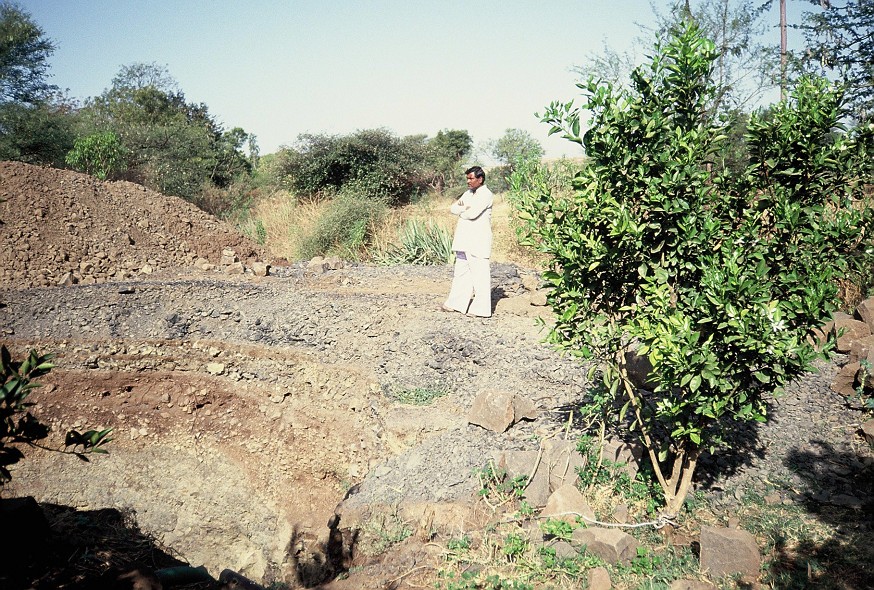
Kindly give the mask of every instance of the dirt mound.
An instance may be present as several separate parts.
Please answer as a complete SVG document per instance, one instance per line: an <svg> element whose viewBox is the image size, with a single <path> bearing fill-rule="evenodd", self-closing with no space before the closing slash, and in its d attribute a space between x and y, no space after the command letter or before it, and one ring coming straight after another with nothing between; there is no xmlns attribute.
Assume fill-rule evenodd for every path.
<svg viewBox="0 0 874 590"><path fill-rule="evenodd" d="M102 182L92 177L74 172L13 162L0 162L0 210L0 287L4 289L77 283L88 284L129 278L193 264L199 257L217 264L224 248L232 248L241 259L264 257L257 245L241 236L231 227L180 198L163 195L130 182Z"/></svg>

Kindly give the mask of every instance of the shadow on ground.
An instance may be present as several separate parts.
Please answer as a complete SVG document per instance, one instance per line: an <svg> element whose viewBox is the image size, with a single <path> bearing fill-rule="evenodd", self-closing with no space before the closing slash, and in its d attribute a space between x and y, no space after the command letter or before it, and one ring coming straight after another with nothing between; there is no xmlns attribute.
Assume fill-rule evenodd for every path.
<svg viewBox="0 0 874 590"><path fill-rule="evenodd" d="M823 538L808 538L794 546L778 536L775 540L774 554L769 566L769 572L774 588L785 589L819 588L841 590L860 590L874 588L874 481L874 466L854 453L839 452L826 443L817 443L805 449L793 449L785 460L786 464L802 477L804 489L795 491L800 495L804 509L833 534Z"/></svg>
<svg viewBox="0 0 874 590"><path fill-rule="evenodd" d="M135 523L134 514L113 509L104 509L85 511L54 504L38 504L31 498L0 499L0 520L3 524L3 533L0 537L0 587L5 590L48 589L92 590L158 587L147 584L157 581L153 572L163 570L170 575L183 576L175 588L204 589L216 587L216 583L206 578L186 584L184 577L207 576L205 571L192 568L157 544L155 540L141 532Z"/></svg>

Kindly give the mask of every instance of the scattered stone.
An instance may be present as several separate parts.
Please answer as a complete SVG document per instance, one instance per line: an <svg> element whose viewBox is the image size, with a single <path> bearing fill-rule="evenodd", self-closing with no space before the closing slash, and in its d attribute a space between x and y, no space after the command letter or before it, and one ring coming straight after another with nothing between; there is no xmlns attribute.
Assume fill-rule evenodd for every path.
<svg viewBox="0 0 874 590"><path fill-rule="evenodd" d="M830 385L830 389L834 392L846 397L852 395L855 391L857 374L861 366L860 362L853 362L845 365L840 369Z"/></svg>
<svg viewBox="0 0 874 590"><path fill-rule="evenodd" d="M523 419L530 420L536 420L540 413L540 412L535 403L529 399L519 395L515 395L513 399L514 423Z"/></svg>
<svg viewBox="0 0 874 590"><path fill-rule="evenodd" d="M533 506L537 507L544 506L547 502L550 495L548 470L541 461L532 477L532 471L536 463L538 453L534 451L505 451L498 457L498 466L507 471L507 477L512 479L522 476L531 478L527 483L521 496Z"/></svg>
<svg viewBox="0 0 874 590"><path fill-rule="evenodd" d="M871 448L874 449L874 419L868 420L861 425L861 431L866 441Z"/></svg>
<svg viewBox="0 0 874 590"><path fill-rule="evenodd" d="M589 527L591 528L580 528L575 530L572 538L574 542L585 546L587 551L611 564L620 563L628 565L637 554L638 542L630 535L616 528Z"/></svg>
<svg viewBox="0 0 874 590"><path fill-rule="evenodd" d="M468 423L477 425L497 433L505 432L514 421L515 415L515 396L505 391L491 390L483 390L476 397L468 416Z"/></svg>
<svg viewBox="0 0 874 590"><path fill-rule="evenodd" d="M731 576L739 574L743 576L751 576L758 575L761 567L761 559L755 537L745 530L707 526L703 526L701 531L700 540L700 566L702 572L714 577Z"/></svg>
<svg viewBox="0 0 874 590"><path fill-rule="evenodd" d="M329 269L329 265L322 256L316 256L309 261L307 265L307 271L319 274L326 273Z"/></svg>
<svg viewBox="0 0 874 590"><path fill-rule="evenodd" d="M566 484L554 492L550 495L545 507L540 514L541 517L550 517L567 522L573 525L577 523L578 515L582 517L584 521L590 523L595 520L595 514L584 498L582 494L575 486Z"/></svg>
<svg viewBox="0 0 874 590"><path fill-rule="evenodd" d="M328 270L340 270L344 268L345 264L342 259L336 256L329 256L324 259L324 263Z"/></svg>
<svg viewBox="0 0 874 590"><path fill-rule="evenodd" d="M628 522L629 518L629 507L623 503L619 503L613 510L613 517L616 522L624 524Z"/></svg>
<svg viewBox="0 0 874 590"><path fill-rule="evenodd" d="M856 363L868 357L869 353L874 347L874 335L861 338L852 342L848 356L849 363Z"/></svg>
<svg viewBox="0 0 874 590"><path fill-rule="evenodd" d="M568 542L563 540L557 540L546 545L554 550L557 558L562 559L571 559L577 557L579 554L578 550Z"/></svg>
<svg viewBox="0 0 874 590"><path fill-rule="evenodd" d="M206 370L208 374L215 375L220 375L224 374L226 367L225 363L217 363L213 362L206 365Z"/></svg>
<svg viewBox="0 0 874 590"><path fill-rule="evenodd" d="M253 275L263 277L268 276L270 268L270 265L259 261L257 261L252 263L251 267Z"/></svg>
<svg viewBox="0 0 874 590"><path fill-rule="evenodd" d="M623 469L633 481L639 470L639 462L643 456L644 450L640 444L630 444L619 439L611 438L605 442L601 450L601 456L605 461L609 461L615 464L621 464Z"/></svg>
<svg viewBox="0 0 874 590"><path fill-rule="evenodd" d="M866 323L871 331L874 332L874 297L869 297L857 305L853 316Z"/></svg>
<svg viewBox="0 0 874 590"><path fill-rule="evenodd" d="M548 467L550 490L554 492L566 484L575 485L579 478L577 470L585 467L586 460L576 449L576 442L556 439L549 439L543 442L544 455L542 459Z"/></svg>
<svg viewBox="0 0 874 590"><path fill-rule="evenodd" d="M76 283L78 281L74 277L73 272L66 272L57 280L56 284L60 286L70 286Z"/></svg>
<svg viewBox="0 0 874 590"><path fill-rule="evenodd" d="M836 350L841 353L848 353L851 349L852 343L856 340L867 337L871 335L871 330L865 322L854 319L846 313L840 312L834 313L832 332L837 339Z"/></svg>
<svg viewBox="0 0 874 590"><path fill-rule="evenodd" d="M612 582L609 575L609 571L604 567L599 566L589 570L587 576L587 590L612 590Z"/></svg>

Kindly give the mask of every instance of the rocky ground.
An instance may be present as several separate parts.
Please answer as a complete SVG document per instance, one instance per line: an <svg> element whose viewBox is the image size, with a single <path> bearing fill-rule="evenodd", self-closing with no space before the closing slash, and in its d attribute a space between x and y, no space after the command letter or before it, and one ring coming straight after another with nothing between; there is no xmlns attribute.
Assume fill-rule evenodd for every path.
<svg viewBox="0 0 874 590"><path fill-rule="evenodd" d="M111 453L85 464L50 451L30 450L3 491L4 497L31 495L53 510L115 511L155 543L153 549L214 573L229 568L266 585L274 581L329 588L376 588L426 582L438 557L427 543L435 530L451 535L477 526L475 469L500 450L536 450L543 439L579 435L572 410L585 401L586 379L580 365L543 345L537 318L551 321L547 309L539 306L535 272L507 264L493 265L495 316L485 320L437 310L452 277L450 268L348 266L324 272L310 272L305 265L274 265L269 277L226 273L219 264L223 249L232 248L241 260L266 259L262 250L184 202L125 183L101 183L83 175L0 162L0 281L0 340L18 354L32 348L56 354L56 367L33 396L35 412L58 436L68 428L113 427ZM857 432L865 415L828 389L837 365L823 364L820 372L801 379L773 404L770 422L738 433L737 452L704 461L699 486L715 504L730 510L740 490L777 490L768 501L848 507L870 521L874 459ZM477 393L487 389L508 391L531 399L541 411L537 419L519 422L501 435L467 423L467 415ZM388 554L370 561L362 538L350 557L349 519L363 531L371 518L387 529L389 516L418 533ZM429 405L413 405L400 400L438 394ZM356 568L342 580L329 580L354 561Z"/></svg>

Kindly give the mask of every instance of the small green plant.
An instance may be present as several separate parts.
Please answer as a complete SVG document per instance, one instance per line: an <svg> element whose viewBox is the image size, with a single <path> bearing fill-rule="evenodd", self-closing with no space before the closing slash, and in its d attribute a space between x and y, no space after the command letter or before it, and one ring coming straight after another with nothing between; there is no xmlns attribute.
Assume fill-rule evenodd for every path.
<svg viewBox="0 0 874 590"><path fill-rule="evenodd" d="M394 545L410 537L413 533L412 527L395 512L375 514L362 525L358 545L359 550L365 555L374 556L381 554Z"/></svg>
<svg viewBox="0 0 874 590"><path fill-rule="evenodd" d="M433 223L412 219L407 222L399 236L399 243L390 245L384 250L375 255L376 261L382 264L400 264L439 265L446 264L452 257L452 237L449 231L440 226Z"/></svg>
<svg viewBox="0 0 874 590"><path fill-rule="evenodd" d="M562 520L549 518L540 524L540 529L545 535L567 540L572 537L575 527L569 522Z"/></svg>
<svg viewBox="0 0 874 590"><path fill-rule="evenodd" d="M485 575L480 572L466 571L457 576L454 572L441 572L438 574L441 579L437 581L437 588L444 590L533 590L533 586L523 582L515 580L508 580L496 574ZM446 584L442 584L445 580Z"/></svg>
<svg viewBox="0 0 874 590"><path fill-rule="evenodd" d="M874 375L874 371L872 371L872 364L866 359L862 359L860 362L860 368L857 377L859 383L856 388L857 399L859 400L864 408L869 411L874 410L874 397L867 394L866 387L866 383L869 377Z"/></svg>
<svg viewBox="0 0 874 590"><path fill-rule="evenodd" d="M584 466L577 470L580 490L585 490L595 486L605 486L611 488L615 495L632 502L640 502L645 504L647 513L654 513L660 505L659 499L649 465L645 462L633 478L626 470L626 463L616 462L601 457L601 447L598 439L589 435L582 435L577 442L577 449L585 459Z"/></svg>
<svg viewBox="0 0 874 590"><path fill-rule="evenodd" d="M385 214L387 207L382 200L358 196L344 191L333 198L316 223L311 233L301 241L299 256L304 259L335 252L354 259L370 242L376 225Z"/></svg>
<svg viewBox="0 0 874 590"><path fill-rule="evenodd" d="M471 547L472 542L469 536L465 535L458 538L449 539L447 543L447 549L453 552L467 552Z"/></svg>
<svg viewBox="0 0 874 590"><path fill-rule="evenodd" d="M475 471L481 483L479 494L490 506L494 502L493 508L522 497L527 484L528 476L522 475L510 478L505 470L497 467L492 460L486 466Z"/></svg>
<svg viewBox="0 0 874 590"><path fill-rule="evenodd" d="M75 141L73 149L66 155L66 163L74 169L95 176L102 181L117 176L126 169L126 152L117 135L113 131L102 132L79 138Z"/></svg>
<svg viewBox="0 0 874 590"><path fill-rule="evenodd" d="M385 388L386 395L395 401L404 404L422 406L432 404L437 398L445 396L449 393L449 387L444 384L438 384L430 387L424 387L402 388L389 387Z"/></svg>
<svg viewBox="0 0 874 590"><path fill-rule="evenodd" d="M54 366L50 361L52 355L40 355L33 349L23 362L14 361L6 346L0 346L0 486L11 480L10 467L25 457L20 448L22 444L46 449L37 442L44 439L49 435L49 429L29 412L34 403L26 401L33 389L40 386L35 380L47 375ZM108 453L102 446L111 441L109 435L112 429L91 430L81 433L73 429L66 434L64 448L50 450L72 454L83 460L88 461L87 455L93 453Z"/></svg>
<svg viewBox="0 0 874 590"><path fill-rule="evenodd" d="M511 533L506 537L502 548L502 552L508 559L512 561L522 556L527 550L529 545L529 541L524 535L516 533Z"/></svg>

